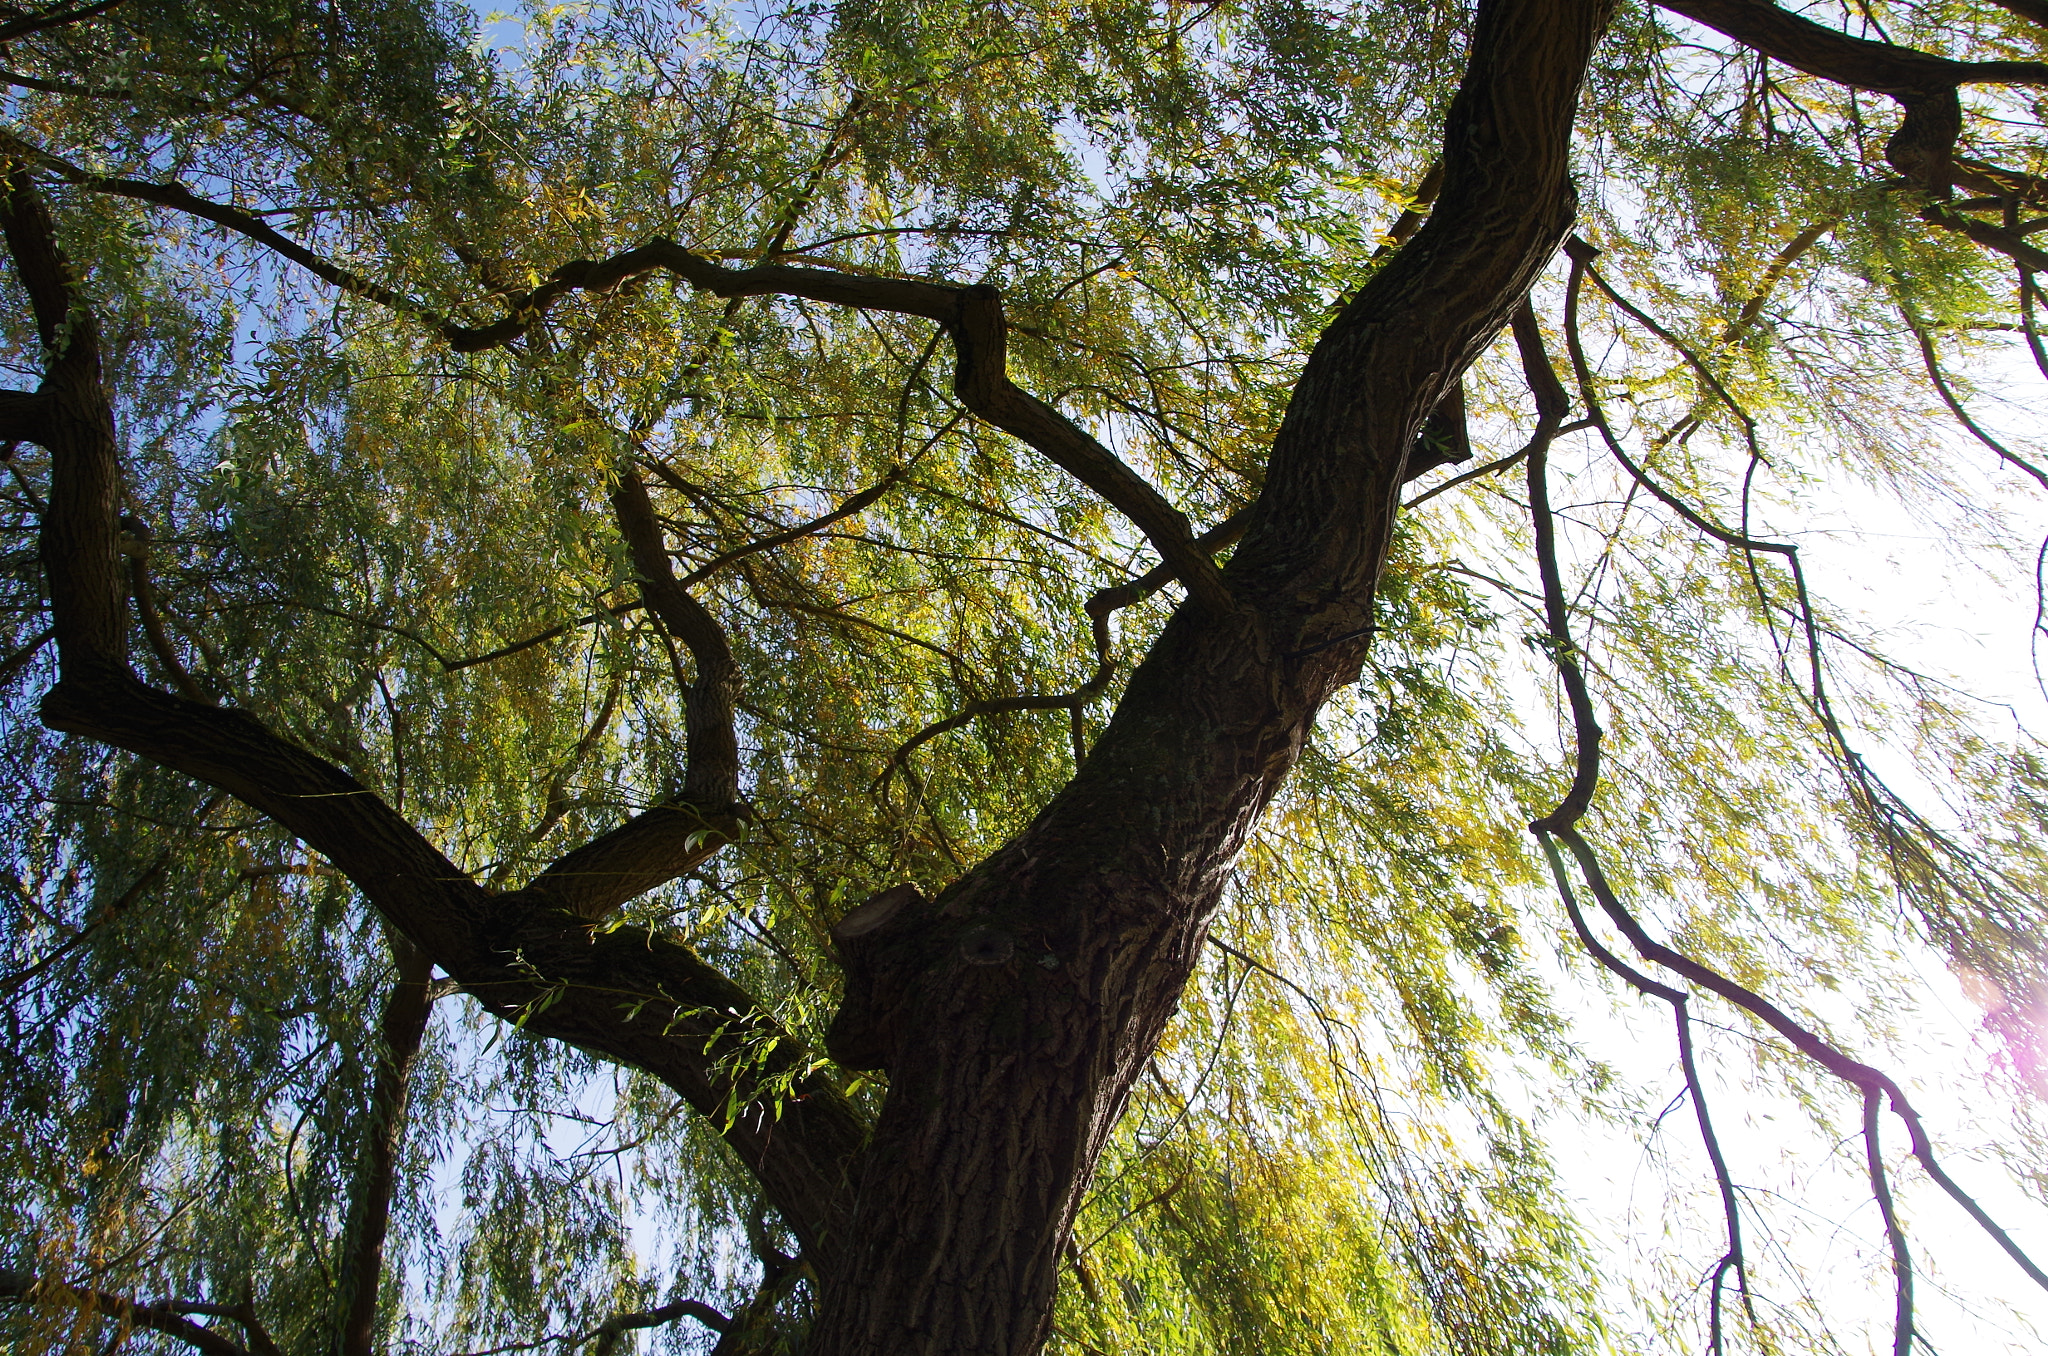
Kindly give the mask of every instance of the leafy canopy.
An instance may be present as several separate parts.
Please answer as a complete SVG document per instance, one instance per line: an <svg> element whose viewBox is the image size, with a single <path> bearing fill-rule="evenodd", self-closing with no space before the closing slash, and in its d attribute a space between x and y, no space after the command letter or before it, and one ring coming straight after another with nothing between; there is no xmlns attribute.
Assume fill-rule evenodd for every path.
<svg viewBox="0 0 2048 1356"><path fill-rule="evenodd" d="M963 407L931 321L789 296L724 299L662 273L561 297L512 344L464 352L446 334L495 322L561 265L668 238L714 261L1001 286L1013 380L1092 431L1204 530L1252 502L1295 375L1321 327L1427 208L1432 161L1469 32L1461 6L1273 0L541 6L508 17L404 3L127 3L9 40L2 150L42 182L104 333L133 521L164 635L137 660L155 681L247 709L376 790L481 881L516 885L571 847L682 793L692 658L643 606L610 496L623 469L644 478L675 570L731 637L746 823L700 868L617 915L689 943L817 1049L841 983L827 930L858 901L905 880L932 894L1019 829L1072 772L1180 590L1155 589L1092 628L1088 600L1153 568L1152 547L1097 495ZM1744 1194L1754 1318L1736 1315L1712 1170L1665 1103L1682 1084L1662 1011L1588 957L1525 827L1565 794L1578 750L1554 661L1578 656L1604 731L1604 774L1584 827L1614 888L1654 932L1874 1064L1913 1042L1929 972L1947 964L1990 1004L1968 1107L1929 1081L1929 1125L1989 1152L2038 1201L2044 754L2015 719L1887 656L1892 625L1801 594L1784 556L1734 548L1709 526L1823 551L1815 526L1913 527L1952 551L1956 592L2028 579L2040 473L1958 431L1952 404L1998 423L1972 381L2034 336L2032 264L1958 222L2017 232L2048 205L2038 99L2027 87L1966 86L1961 185L1944 209L1885 160L1896 109L1659 10L1625 7L1599 53L1581 118L1579 234L1601 251L1566 317L1562 259L1533 299L1576 406L1547 467L1569 641L1547 620L1527 490L1514 467L1447 484L1522 447L1535 415L1519 350L1506 335L1465 379L1474 460L1411 484L1364 679L1339 697L1242 860L1205 964L1097 1170L1064 1272L1054 1348L1074 1352L1653 1351L1696 1343L1721 1304L1731 1350L1826 1351L1888 1321L1885 1228L1866 1208L1845 1282L1786 1201ZM405 952L323 859L225 795L37 721L55 666L36 542L49 458L27 443L9 453L4 529L6 1029L0 1268L108 1295L247 1305L280 1351L331 1350L371 1157L383 1006ZM403 1118L379 1331L395 1350L508 1350L685 1297L738 1315L786 1237L719 1131L657 1082L438 993ZM1817 1134L1799 1173L1862 1172L1861 1101L1755 1018L1700 993L1698 1044L1725 1124L1750 1088ZM1592 1133L1671 1155L1664 1250L1632 1255L1553 1167L1552 1147ZM1888 3L1814 17L1874 39L1972 60L2038 60L2045 36L2017 4ZM0 1309L21 1350L180 1340L85 1301ZM32 386L42 363L28 303L9 277L4 358ZM1886 1151L1915 1222L1951 1211L1894 1141ZM801 1333L808 1298L800 1273L760 1309L761 1332ZM871 1113L887 1080L816 1066ZM234 212L210 219L134 187L175 185ZM643 1340L693 1350L717 1335L676 1321ZM1641 476L1586 423L1589 391ZM1973 1304L2020 1286L1997 1256ZM1751 1135L1739 1181L1776 1171ZM248 222L328 263L317 277ZM1601 1054L1628 1030L1655 1056Z"/></svg>

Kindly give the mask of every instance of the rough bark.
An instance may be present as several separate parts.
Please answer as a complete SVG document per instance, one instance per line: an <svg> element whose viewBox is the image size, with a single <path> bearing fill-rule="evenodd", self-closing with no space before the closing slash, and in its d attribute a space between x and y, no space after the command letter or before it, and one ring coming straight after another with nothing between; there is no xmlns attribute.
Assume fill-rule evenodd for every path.
<svg viewBox="0 0 2048 1356"><path fill-rule="evenodd" d="M702 860L704 819L660 808L567 855L524 890L497 895L473 882L368 788L243 714L149 689L127 667L125 595L116 537L120 468L95 343L40 204L17 173L3 224L50 354L43 388L0 416L34 420L52 454L52 494L43 540L63 676L42 705L46 723L127 749L232 792L333 860L391 923L489 1007L527 1029L657 1073L718 1127L803 1244L820 1283L815 1356L1033 1352L1047 1334L1057 1259L1091 1169L1192 970L1229 869L1257 816L1295 762L1323 701L1360 671L1402 481L1456 443L1455 392L1463 370L1499 330L1568 229L1574 207L1566 160L1578 89L1609 0L1482 0L1467 77L1450 113L1436 210L1342 310L1310 355L1231 565L1219 573L1176 510L1084 431L1013 385L1004 370L999 298L990 290L837 275L779 264L731 271L662 240L602 262L566 265L499 324L472 330L427 317L460 350L509 342L560 296L661 268L726 297L778 292L929 317L954 336L962 401L1088 484L1139 524L1189 591L1075 779L1013 842L932 901L906 893L841 935L849 992L831 1043L846 1063L891 1070L891 1092L871 1142L850 1106L744 992L683 947L637 930L592 928L611 908ZM696 621L654 538L631 543L648 602L715 678L722 636L688 634ZM102 180L36 156L36 163L96 188L197 211L185 190ZM220 207L200 214L277 248L274 232ZM320 275L380 303L418 310L324 264ZM705 763L705 797L731 784L722 749ZM641 506L622 484L622 524L633 537ZM1440 434L1417 454L1426 418L1442 409Z"/></svg>
<svg viewBox="0 0 2048 1356"><path fill-rule="evenodd" d="M833 1030L833 1052L890 1069L892 1088L861 1174L849 1235L824 1254L814 1356L1035 1352L1048 1332L1057 1258L1093 1163L1182 992L1231 865L1257 815L1296 760L1321 703L1359 671L1406 460L1425 419L1505 321L1566 232L1574 209L1566 156L1580 80L1608 8L1599 0L1500 0L1480 6L1470 70L1449 118L1444 194L1428 225L1364 287L1320 340L1298 384L1245 538L1224 575L1235 604L1225 613L1193 597L1175 613L1077 777L1016 840L931 902L899 897L887 915L843 939L851 999Z"/></svg>

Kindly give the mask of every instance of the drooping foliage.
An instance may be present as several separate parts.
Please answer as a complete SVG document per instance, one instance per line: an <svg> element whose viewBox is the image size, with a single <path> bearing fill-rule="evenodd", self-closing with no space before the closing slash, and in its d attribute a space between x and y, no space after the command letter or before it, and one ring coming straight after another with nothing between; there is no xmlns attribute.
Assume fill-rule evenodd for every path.
<svg viewBox="0 0 2048 1356"><path fill-rule="evenodd" d="M125 536L138 671L164 689L253 714L370 788L419 827L464 873L508 889L630 816L684 795L686 694L703 658L646 606L613 492L624 474L644 481L674 571L729 638L744 821L674 881L601 924L673 936L754 994L790 1039L819 1050L841 994L832 928L855 905L901 881L934 895L1013 836L1060 789L1113 709L1181 586L1130 589L1153 546L1100 496L977 415L957 392L941 326L796 294L727 296L644 271L602 290L539 289L572 260L603 260L657 238L737 268L999 286L1012 379L1093 434L1229 548L1309 348L1427 213L1472 21L1464 6L1221 0L1219 3L531 6L509 16L401 3L152 4L0 12L1 156L45 196L97 317L126 473ZM1699 1058L1724 1132L1749 1248L1737 1267L1665 1012L1586 948L1528 824L1551 813L1589 734L1556 684L1560 654L1582 668L1597 707L1603 776L1582 825L1615 895L1660 939L1883 1068L1905 1060L1923 1114L1961 1153L1984 1150L1969 1180L1994 1216L2039 1210L2045 755L2023 721L1894 647L1891 629L1915 619L1835 601L1785 550L1822 557L1827 533L1925 539L1912 571L1947 570L1957 597L2032 588L2044 479L1987 396L1999 364L2040 355L2034 214L2048 213L2035 81L1966 84L1949 189L1886 159L1899 109L1883 90L1849 88L1673 13L1625 6L1601 44L1580 116L1575 263L1561 258L1531 296L1570 415L1542 449L1552 511L1531 523L1527 352L1504 334L1463 384L1472 460L1409 485L1357 685L1323 710L1312 744L1254 832L1181 1012L1135 1088L1085 1199L1062 1270L1052 1349L1276 1353L1856 1350L1867 1329L1889 1339L1892 1250L1868 1200L1843 1226L1855 1244L1810 1238L1779 1173L1801 1184L1864 1171L1863 1100L1755 1013L1694 986ZM5 657L5 1122L0 1142L0 1329L22 1351L196 1340L133 1306L171 1299L211 1338L259 1355L344 1347L347 1308L366 1275L379 1350L797 1349L815 1296L798 1246L708 1116L649 1074L527 1031L439 981L399 1071L394 1168L374 1171L409 948L322 856L231 796L106 745L46 729L36 713L57 672L38 534L52 475L32 441L9 446L0 655ZM2041 59L2048 32L2017 2L1862 6L1813 18L1893 47L2022 64ZM1937 1275L1968 1293L1928 1341L2026 1345L2024 1318L1992 1312L2028 1283L1994 1250L1976 1277L1940 1272L1946 1233L1972 1229L1893 1139L1882 1157ZM1581 1162L1581 1141L1670 1156L1669 1218L1618 1223ZM1989 1016L1953 1069L1925 1067L1951 973ZM31 389L44 366L19 280L0 281L6 364ZM889 1078L804 1055L871 1116ZM1567 631L1547 611L1538 525L1554 533ZM1800 1157L1784 1169L1776 1133L1733 1129L1751 1108L1783 1118ZM372 1269L363 1214L381 1189L391 1241ZM462 340L511 316L508 343Z"/></svg>

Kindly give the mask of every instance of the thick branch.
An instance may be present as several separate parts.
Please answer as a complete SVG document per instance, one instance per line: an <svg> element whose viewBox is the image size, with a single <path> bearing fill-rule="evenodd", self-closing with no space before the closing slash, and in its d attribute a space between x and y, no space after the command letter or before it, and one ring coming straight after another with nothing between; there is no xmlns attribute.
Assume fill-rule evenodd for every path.
<svg viewBox="0 0 2048 1356"><path fill-rule="evenodd" d="M643 483L630 468L622 470L612 496L613 511L634 565L643 602L669 632L690 651L696 673L686 695L686 764L681 798L704 814L728 811L738 800L739 759L732 718L738 689L737 670L725 631L715 617L677 581L662 533Z"/></svg>
<svg viewBox="0 0 2048 1356"><path fill-rule="evenodd" d="M70 8L53 7L39 12L27 14L0 25L0 43L10 42L23 37L80 22L116 7L123 0L98 0L98 2Z"/></svg>
<svg viewBox="0 0 2048 1356"><path fill-rule="evenodd" d="M131 596L152 651L182 696L191 701L211 705L210 698L185 668L166 632L156 598L149 562L149 551L154 535L140 518L124 517L119 521L123 536L122 545L129 558Z"/></svg>
<svg viewBox="0 0 2048 1356"><path fill-rule="evenodd" d="M1992 1L2010 12L2038 25L2048 28L2048 3L2042 3L2042 0L1994 0Z"/></svg>
<svg viewBox="0 0 2048 1356"><path fill-rule="evenodd" d="M391 1205L396 1185L398 1155L402 1143L411 1069L427 1030L434 996L430 986L432 965L425 953L395 934L390 938L397 975L383 1008L379 1032L380 1043L368 1115L367 1141L348 1257L340 1277L345 1299L339 1342L339 1356L372 1356Z"/></svg>
<svg viewBox="0 0 2048 1356"><path fill-rule="evenodd" d="M1694 20L1797 70L1826 80L1903 99L1973 83L2048 86L2048 64L2029 61L1959 61L1911 48L1857 38L1777 7L1766 0L1656 0L1660 7Z"/></svg>
<svg viewBox="0 0 2048 1356"><path fill-rule="evenodd" d="M926 317L946 326L957 346L956 393L975 414L1021 439L1108 501L1138 526L1194 594L1216 609L1233 610L1212 560L1195 550L1186 519L1158 491L1083 429L1008 380L1005 359L1005 328L998 291L988 286L961 287L771 263L733 270L662 237L599 261L575 260L560 266L540 286L508 301L509 315L488 325L463 326L396 292L322 258L250 213L197 196L185 188L94 174L9 137L7 148L88 189L173 208L221 225L291 260L341 289L429 322L456 352L477 352L510 344L538 322L557 301L577 291L604 293L636 278L662 270L723 298L781 294L840 305Z"/></svg>
<svg viewBox="0 0 2048 1356"><path fill-rule="evenodd" d="M1885 147L1889 162L1936 198L1946 197L1951 189L1953 149L1963 123L1957 88L1970 83L2048 86L2048 63L2025 61L1961 62L1910 48L1858 38L1781 9L1765 0L1656 0L1663 8L1688 17L1801 72L1852 87L1889 95L1905 109L1905 118Z"/></svg>
<svg viewBox="0 0 2048 1356"><path fill-rule="evenodd" d="M0 442L42 442L45 435L45 419L46 399L38 393L15 391L0 391Z"/></svg>
<svg viewBox="0 0 2048 1356"><path fill-rule="evenodd" d="M2048 253L2019 233L1935 203L1930 205L1922 212L1923 218L1932 224L1962 235L1978 244L2003 254L2031 273L2048 273Z"/></svg>
<svg viewBox="0 0 2048 1356"><path fill-rule="evenodd" d="M960 296L958 320L951 326L958 358L954 389L964 404L980 417L1024 441L1108 501L1139 527L1191 592L1213 610L1226 614L1237 610L1210 557L1197 549L1187 520L1158 491L1084 430L1009 380L1006 369L1006 326L997 289L983 285L967 288Z"/></svg>
<svg viewBox="0 0 2048 1356"><path fill-rule="evenodd" d="M617 1315L605 1321L594 1334L593 1356L611 1356L627 1332L663 1325L685 1317L693 1319L712 1331L723 1335L731 1330L734 1320L709 1305L693 1299L683 1299L649 1310Z"/></svg>
<svg viewBox="0 0 2048 1356"><path fill-rule="evenodd" d="M168 1301L141 1304L125 1297L93 1289L71 1287L60 1282L40 1280L21 1270L0 1269L0 1298L27 1303L54 1303L94 1311L126 1326L139 1327L174 1337L207 1356L252 1356L247 1349L216 1332L183 1316L180 1310L189 1307Z"/></svg>
<svg viewBox="0 0 2048 1356"><path fill-rule="evenodd" d="M548 888L495 897L454 865L388 804L344 771L278 737L247 713L180 699L142 684L126 666L124 595L116 516L121 481L114 424L100 379L95 318L76 298L47 213L25 175L16 173L0 211L0 226L35 311L46 353L51 483L41 540L60 661L60 678L40 704L45 725L120 748L225 790L268 816L336 864L388 921L501 1017L659 1076L716 1125L802 1239L826 1236L843 1209L846 1166L864 1137L860 1117L831 1084L811 1071L812 1059L749 995L686 949L634 929L592 935ZM559 876L647 835L645 817L555 865Z"/></svg>
<svg viewBox="0 0 2048 1356"><path fill-rule="evenodd" d="M125 663L126 584L116 541L115 518L120 491L112 410L101 379L97 317L73 298L73 269L59 248L48 212L26 174L18 169L8 175L4 202L0 202L0 228L32 308L45 352L45 375L36 397L44 414L40 438L56 463L65 461L72 473L52 478L41 526L40 541L60 656Z"/></svg>

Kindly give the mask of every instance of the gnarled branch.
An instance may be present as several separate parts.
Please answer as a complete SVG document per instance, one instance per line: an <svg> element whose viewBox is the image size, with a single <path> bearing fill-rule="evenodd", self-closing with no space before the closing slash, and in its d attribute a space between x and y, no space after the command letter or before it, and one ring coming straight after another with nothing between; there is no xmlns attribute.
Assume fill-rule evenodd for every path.
<svg viewBox="0 0 2048 1356"><path fill-rule="evenodd" d="M755 1173L767 1196L806 1244L830 1233L846 1206L846 1171L865 1134L859 1114L753 997L687 949L634 928L594 934L550 887L494 896L451 862L385 801L340 768L279 737L248 713L181 699L141 683L127 665L125 594L116 516L121 477L112 412L101 380L97 322L78 295L46 209L25 172L15 171L0 202L0 228L32 304L45 351L52 481L40 539L61 666L59 679L40 704L45 725L124 749L228 792L274 820L340 868L389 922L499 1016L660 1077L705 1115ZM554 864L555 886L583 863L611 863L649 836L648 815ZM672 857L677 835L659 823L655 835Z"/></svg>
<svg viewBox="0 0 2048 1356"><path fill-rule="evenodd" d="M1886 156L1893 165L1936 198L1947 197L1953 176L1953 149L1963 123L1957 89L1964 84L2048 85L2048 63L2029 61L1959 61L1899 45L1858 38L1777 7L1768 0L1656 0L1661 7L1691 19L1809 75L1892 97L1906 112L1901 125L1887 143Z"/></svg>
<svg viewBox="0 0 2048 1356"><path fill-rule="evenodd" d="M558 300L578 291L602 293L650 273L664 270L700 290L731 299L764 295L784 295L852 307L919 316L944 324L957 347L956 392L974 414L1016 436L1090 488L1134 522L1192 592L1216 610L1235 610L1212 560L1196 551L1186 519L1150 484L1079 426L1008 380L1005 359L1005 324L997 290L981 285L969 287L770 263L735 270L662 237L601 260L573 260L558 267L538 287L506 301L510 315L489 324L467 327L394 290L324 259L251 213L201 197L184 187L95 174L7 135L0 145L84 188L168 207L212 222L268 248L343 290L427 322L458 353L478 352L510 344L537 323Z"/></svg>

